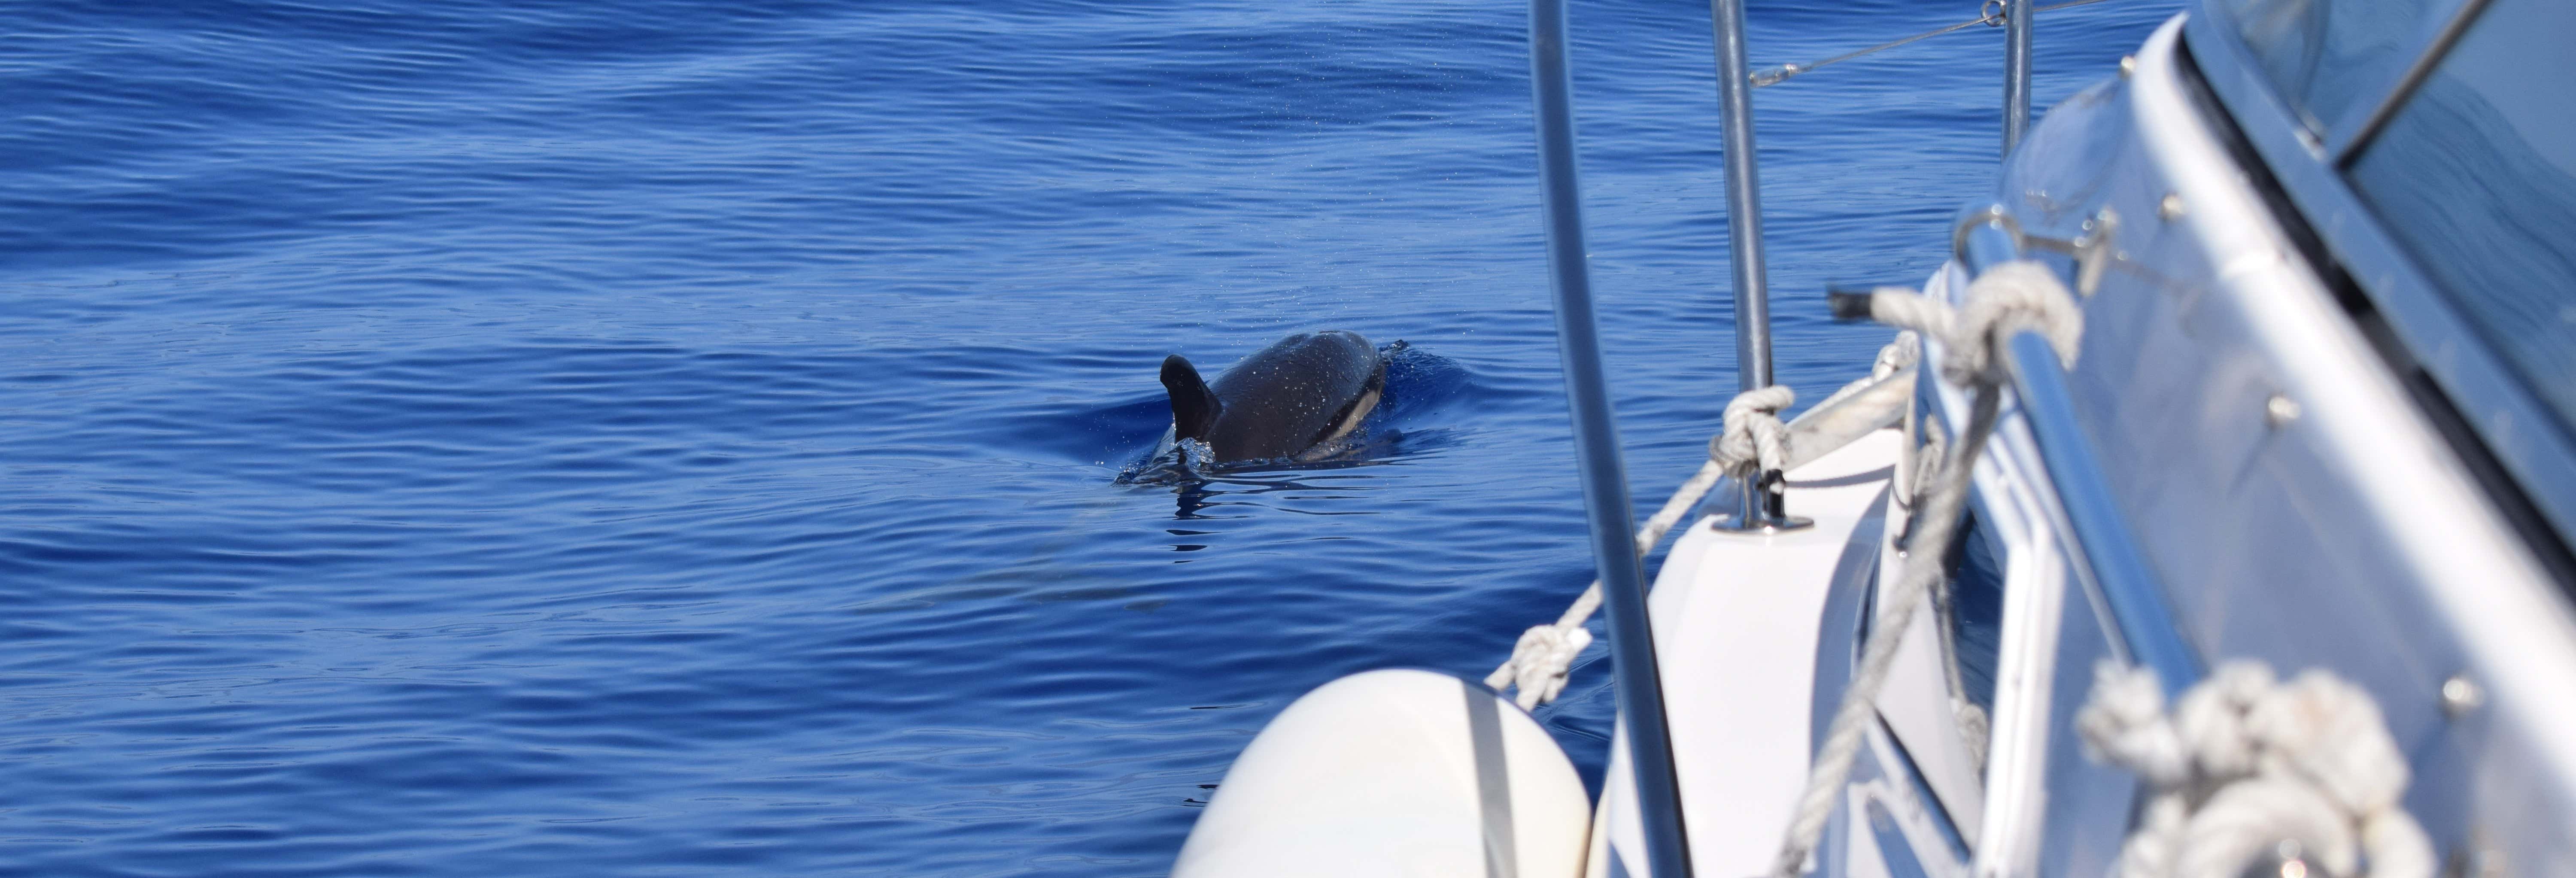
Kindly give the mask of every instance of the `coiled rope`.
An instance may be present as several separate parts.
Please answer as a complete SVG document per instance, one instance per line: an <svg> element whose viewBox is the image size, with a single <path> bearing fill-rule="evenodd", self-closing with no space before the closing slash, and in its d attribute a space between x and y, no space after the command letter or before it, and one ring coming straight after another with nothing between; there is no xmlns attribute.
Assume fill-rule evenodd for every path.
<svg viewBox="0 0 2576 878"><path fill-rule="evenodd" d="M2371 695L2326 671L2311 669L2283 683L2261 662L2230 661L2185 693L2169 715L2155 672L2105 661L2096 667L2093 691L2074 719L2089 756L2139 774L2153 795L2120 855L2118 878L2233 878L2284 854L2283 840L2296 844L2294 857L2313 860L2328 875L2353 876L2366 858L2369 878L2432 878L2436 857L2423 828L2398 803L2410 780L2409 771Z"/></svg>

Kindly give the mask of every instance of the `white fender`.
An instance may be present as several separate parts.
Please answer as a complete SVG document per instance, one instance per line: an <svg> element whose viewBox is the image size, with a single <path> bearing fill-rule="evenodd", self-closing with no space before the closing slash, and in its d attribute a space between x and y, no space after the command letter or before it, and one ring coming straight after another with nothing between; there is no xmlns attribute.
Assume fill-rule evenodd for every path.
<svg viewBox="0 0 2576 878"><path fill-rule="evenodd" d="M1516 706L1477 683L1426 670L1378 670L1347 676L1308 693L1275 718L1239 756L1185 842L1172 872L1173 878L1391 878L1398 877L1578 878L1582 872L1591 822L1588 796L1570 761L1546 731Z"/></svg>

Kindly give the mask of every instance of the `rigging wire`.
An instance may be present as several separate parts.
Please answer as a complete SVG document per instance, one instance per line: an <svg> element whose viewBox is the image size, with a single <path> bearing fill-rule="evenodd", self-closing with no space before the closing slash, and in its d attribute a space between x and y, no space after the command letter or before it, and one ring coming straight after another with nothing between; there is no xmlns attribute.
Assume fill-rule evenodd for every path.
<svg viewBox="0 0 2576 878"><path fill-rule="evenodd" d="M2003 4L1990 0L1983 8L1988 10L1978 18L1954 24L1884 43L1804 64L1783 64L1748 73L1748 81L1755 88L1773 85L1790 78L1816 69L1907 45L1915 42L1965 29L1980 24L2000 27L2006 20ZM2064 2L2033 8L2033 13L2053 11L2103 2L2107 0L2070 0Z"/></svg>

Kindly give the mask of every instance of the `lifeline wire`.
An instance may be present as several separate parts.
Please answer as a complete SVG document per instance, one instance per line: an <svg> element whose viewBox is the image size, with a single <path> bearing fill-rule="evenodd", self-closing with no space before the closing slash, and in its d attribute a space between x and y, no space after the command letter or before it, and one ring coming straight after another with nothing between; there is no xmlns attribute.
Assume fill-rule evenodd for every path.
<svg viewBox="0 0 2576 878"><path fill-rule="evenodd" d="M1756 88L1773 85L1800 74L1833 64L1855 59L1981 24L1998 25L2004 21L2005 14L1999 10L1977 18L1806 64L1782 64L1748 74L1749 83ZM2072 0L2066 2L2033 8L2033 13L2053 11L2103 2L2107 0Z"/></svg>

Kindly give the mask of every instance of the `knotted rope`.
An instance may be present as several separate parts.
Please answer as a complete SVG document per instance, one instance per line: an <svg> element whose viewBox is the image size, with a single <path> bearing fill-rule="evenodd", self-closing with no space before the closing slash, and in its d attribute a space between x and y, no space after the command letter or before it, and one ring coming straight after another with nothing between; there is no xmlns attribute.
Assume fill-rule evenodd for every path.
<svg viewBox="0 0 2576 878"><path fill-rule="evenodd" d="M1794 401L1794 394L1786 387L1774 386L1741 393L1725 408L1725 432L1711 443L1711 457L1640 528L1634 538L1639 559L1643 559L1722 476L1752 466L1775 466L1786 459L1785 430L1776 413ZM1553 624L1532 626L1517 641L1512 656L1485 679L1486 686L1501 691L1508 685L1516 689L1515 702L1526 710L1555 699L1567 683L1572 662L1594 639L1584 626L1602 602L1601 585L1596 579ZM1737 452L1719 451L1735 436Z"/></svg>
<svg viewBox="0 0 2576 878"><path fill-rule="evenodd" d="M1514 701L1525 710L1555 699L1566 685L1573 660L1594 640L1585 624L1604 599L1597 579L1568 608L1556 623L1534 626L1523 633L1510 658L1484 679L1487 686L1501 692L1507 684L1517 689ZM1690 478L1640 528L1635 537L1636 550L1642 560L1725 473L1721 464L1711 459Z"/></svg>
<svg viewBox="0 0 2576 878"><path fill-rule="evenodd" d="M1722 476L1731 474L1744 479L1763 479L1780 473L1789 458L1788 429L1777 415L1796 401L1791 389L1776 385L1743 392L1730 401L1723 412L1723 432L1710 442L1710 457L1635 534L1636 549L1641 560L1693 509ZM1567 683L1573 661L1595 639L1584 626L1603 600L1597 579L1571 604L1555 623L1529 627L1516 643L1511 657L1485 678L1486 685L1499 691L1516 690L1515 701L1525 710L1556 699ZM1827 407L1859 390L1916 364L1922 347L1915 332L1903 332L1879 351L1869 377L1852 382L1821 404Z"/></svg>
<svg viewBox="0 0 2576 878"><path fill-rule="evenodd" d="M1796 401L1794 392L1786 386L1774 385L1743 392L1734 397L1723 410L1723 432L1710 442L1710 458L1728 474L1747 481L1766 480L1776 477L1788 456L1786 426L1777 415Z"/></svg>
<svg viewBox="0 0 2576 878"><path fill-rule="evenodd" d="M1901 289L1883 288L1858 299L1867 306L1854 312L1845 300L1835 304L1843 316L1865 316L1939 340L1942 377L1974 390L1969 422L1947 451L1937 478L1925 487L1911 544L1929 549L1912 552L1894 584L1884 595L1860 662L1819 749L1771 873L1779 878L1798 877L1822 834L1841 788L1846 783L1874 706L1914 612L1934 583L1945 575L1943 549L1951 543L1965 507L1974 464L1993 429L2006 376L1999 367L2006 342L2023 328L2042 331L2063 362L2072 365L2082 333L2082 314L2073 297L2047 268L2028 261L1995 266L1969 285L1964 306L1954 310L1945 303Z"/></svg>
<svg viewBox="0 0 2576 878"><path fill-rule="evenodd" d="M2082 313L2055 274L2040 263L2017 260L1992 267L1972 282L1965 302L1958 309L1905 288L1880 287L1862 297L1836 297L1837 316L1864 316L1885 324L1911 330L1942 343L1941 374L1951 384L1968 387L2002 383L2007 376L1998 371L2008 336L2024 329L2038 330L2059 354L2064 365L2071 368L2082 334Z"/></svg>
<svg viewBox="0 0 2576 878"><path fill-rule="evenodd" d="M2361 876L2358 867L2367 860L2369 878L2431 878L2437 865L2429 837L2398 802L2410 780L2408 768L2370 694L2323 670L2309 670L2283 683L2261 662L2230 662L2187 691L2169 715L2155 672L2104 662L2096 667L2093 691L2075 719L2089 756L2138 773L2153 794L2138 828L2122 847L2119 878L2232 878L2276 855L2285 839L2330 875Z"/></svg>

